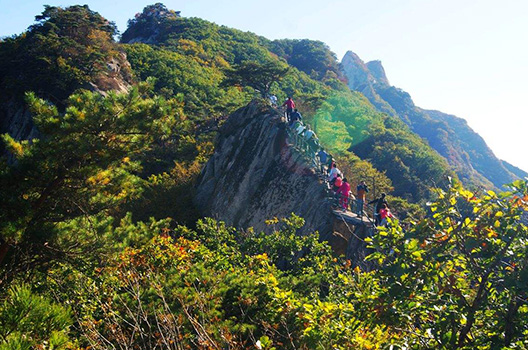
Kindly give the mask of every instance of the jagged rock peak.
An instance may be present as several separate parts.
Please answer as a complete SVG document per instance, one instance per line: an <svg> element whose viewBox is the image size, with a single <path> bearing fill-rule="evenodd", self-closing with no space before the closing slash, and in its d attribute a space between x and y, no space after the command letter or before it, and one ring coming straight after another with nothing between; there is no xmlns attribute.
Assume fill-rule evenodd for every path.
<svg viewBox="0 0 528 350"><path fill-rule="evenodd" d="M342 66L348 79L349 85L352 89L356 89L358 87L369 83L374 80L367 67L364 62L360 59L358 55L351 51L348 51L345 55L342 60Z"/></svg>
<svg viewBox="0 0 528 350"><path fill-rule="evenodd" d="M348 81L348 86L351 90L360 92L367 97L372 104L379 110L395 117L396 113L390 105L380 97L375 88L376 85L388 86L388 81L381 63L370 63L373 67L373 73L369 68L359 57L358 55L351 51L348 51L343 58L341 64L344 73Z"/></svg>
<svg viewBox="0 0 528 350"><path fill-rule="evenodd" d="M373 61L366 64L354 53L349 50L342 60L342 67L349 82L348 85L350 89L363 93L376 108L380 111L399 118L409 126L411 130L426 140L432 148L447 160L462 181L468 186L483 186L490 189L495 185L498 189L504 184L512 181L523 174L497 158L479 135L469 127L466 121L460 118L436 111L430 110L424 110L416 106L408 93L396 87L389 84L383 67L380 61Z"/></svg>
<svg viewBox="0 0 528 350"><path fill-rule="evenodd" d="M371 74L374 76L378 83L386 85L390 85L386 75L386 73L382 64L380 60L374 60L367 63L366 64L367 67Z"/></svg>
<svg viewBox="0 0 528 350"><path fill-rule="evenodd" d="M348 60L348 61L352 61L360 65L365 65L363 61L361 59L357 54L350 50L346 52L344 58L343 56L343 61Z"/></svg>

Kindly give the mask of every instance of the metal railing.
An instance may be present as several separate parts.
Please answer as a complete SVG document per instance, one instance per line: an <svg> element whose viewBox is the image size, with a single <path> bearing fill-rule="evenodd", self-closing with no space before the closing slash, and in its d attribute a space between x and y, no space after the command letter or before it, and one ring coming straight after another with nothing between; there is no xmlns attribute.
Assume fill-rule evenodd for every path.
<svg viewBox="0 0 528 350"><path fill-rule="evenodd" d="M374 208L363 201L363 209L360 213L358 209L359 201L352 195L348 196L348 200L345 201L342 194L336 194L332 189L327 177L328 176L325 170L326 164L322 164L316 154L317 150L322 147L316 142L311 143L305 138L303 134L299 134L297 130L288 125L287 128L288 137L293 141L294 148L300 152L306 160L308 165L315 170L324 181L326 185L327 198L331 201L332 205L337 208L342 208L345 203L345 210L349 210L357 215L361 218L365 216L372 225L374 223L374 216L369 214L374 212ZM302 122L299 124L305 126Z"/></svg>
<svg viewBox="0 0 528 350"><path fill-rule="evenodd" d="M288 136L293 142L294 147L303 157L309 166L314 169L319 176L324 181L327 198L335 208L342 208L344 203L346 203L346 210L349 210L362 219L363 215L375 228L376 215L375 206L370 205L367 201L363 201L363 207L361 211L358 210L359 202L353 195L348 195L348 201L341 201L342 195L334 192L331 185L328 180L328 175L325 169L328 164L322 164L316 154L318 149L322 149L318 142L310 144L301 131L300 135L292 126L288 124L287 118L286 109L278 107L274 107L282 114L285 122ZM299 120L299 124L304 126L303 122ZM398 218L394 215L394 219L398 220Z"/></svg>
<svg viewBox="0 0 528 350"><path fill-rule="evenodd" d="M321 173L321 163L319 159L316 155L317 151L320 147L318 141L312 138L306 139L303 134L299 134L295 129L288 125L287 128L288 136L293 142L294 147L302 154L310 166L320 173Z"/></svg>

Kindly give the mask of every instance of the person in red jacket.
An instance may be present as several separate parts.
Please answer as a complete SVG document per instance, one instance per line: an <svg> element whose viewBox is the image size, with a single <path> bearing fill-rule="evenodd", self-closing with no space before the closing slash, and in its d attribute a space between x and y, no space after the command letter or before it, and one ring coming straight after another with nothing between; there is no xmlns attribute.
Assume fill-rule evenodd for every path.
<svg viewBox="0 0 528 350"><path fill-rule="evenodd" d="M384 204L383 203L379 213L381 221L380 225L386 227L388 222L387 223L387 218L392 218L394 217L387 205Z"/></svg>
<svg viewBox="0 0 528 350"><path fill-rule="evenodd" d="M348 203L350 191L351 188L349 183L348 183L346 178L342 179L342 184L336 193L340 196L340 205L344 212L348 207Z"/></svg>
<svg viewBox="0 0 528 350"><path fill-rule="evenodd" d="M335 193L337 193L339 189L342 185L343 181L342 180L341 175L338 174L333 184L333 188L332 188Z"/></svg>
<svg viewBox="0 0 528 350"><path fill-rule="evenodd" d="M290 122L290 116L292 112L295 107L295 103L292 99L292 97L288 97L288 99L284 102L282 106L286 106L286 111L288 122Z"/></svg>

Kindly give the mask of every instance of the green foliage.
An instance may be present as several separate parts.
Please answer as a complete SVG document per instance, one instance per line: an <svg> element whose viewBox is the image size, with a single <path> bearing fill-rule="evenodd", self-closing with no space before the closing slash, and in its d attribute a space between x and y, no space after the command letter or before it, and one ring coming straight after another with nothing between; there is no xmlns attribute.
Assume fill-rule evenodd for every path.
<svg viewBox="0 0 528 350"><path fill-rule="evenodd" d="M402 222L402 226L405 224L407 227L407 224L414 224L418 221L424 218L426 214L426 210L420 205L415 203L410 203L404 199L399 197L388 196L387 199L390 208L394 215Z"/></svg>
<svg viewBox="0 0 528 350"><path fill-rule="evenodd" d="M56 349L65 349L69 348L70 342L68 336L68 328L72 324L70 312L67 308L52 302L49 298L40 296L33 293L27 285L19 285L10 287L4 300L0 306L0 349L5 350L47 348Z"/></svg>
<svg viewBox="0 0 528 350"><path fill-rule="evenodd" d="M328 72L334 73L334 78L341 74L338 62L335 55L324 42L305 39L300 40L296 39L283 39L264 43L272 52L285 59L291 65L315 79L322 80L326 77L329 77Z"/></svg>
<svg viewBox="0 0 528 350"><path fill-rule="evenodd" d="M384 117L380 123L373 123L368 126L369 137L349 149L362 158L369 159L376 168L386 172L387 176L391 179L395 188L394 194L414 202L431 197L431 187L446 187L448 176L454 176L446 161L416 135L410 132L408 128L399 120L389 117Z"/></svg>
<svg viewBox="0 0 528 350"><path fill-rule="evenodd" d="M337 152L344 152L350 147L363 141L368 135L367 125L380 122L380 115L372 108L364 98L358 94L349 92L335 92L326 98L317 111L311 120L318 135L322 142L330 147L330 150Z"/></svg>
<svg viewBox="0 0 528 350"><path fill-rule="evenodd" d="M113 41L113 37L116 33L116 26L91 10L86 6L73 6L65 8L45 6L45 11L40 15L36 17L38 23L30 27L28 31L22 35L6 39L0 43L0 82L2 98L14 96L19 98L26 91L34 91L40 96L58 103L70 95L74 90L98 79L106 74L106 63L113 58L123 66L123 73L127 74L125 66L117 44Z"/></svg>
<svg viewBox="0 0 528 350"><path fill-rule="evenodd" d="M390 179L383 173L374 168L370 162L359 159L357 156L345 153L344 155L335 157L335 161L339 168L352 186L358 185L361 181L365 181L368 186L370 191L367 195L369 199L378 198L382 192L389 193L393 191L392 183Z"/></svg>
<svg viewBox="0 0 528 350"><path fill-rule="evenodd" d="M128 30L123 35L123 40L127 40L128 37L132 38L146 34L151 30L155 30L155 27L162 21L164 22L173 20L179 17L179 12L173 10L169 10L166 6L161 3L158 3L146 6L140 14L136 14L135 18L128 20Z"/></svg>
<svg viewBox="0 0 528 350"><path fill-rule="evenodd" d="M250 348L258 342L265 348L287 349L306 348L370 349L390 337L382 327L371 327L353 316L355 305L335 299L324 301L325 296L342 280L338 273L348 273L331 256L328 246L317 242L317 237L298 237L293 234L304 220L293 216L282 220L270 220L269 224L280 228L270 237L250 232L242 233L210 219L201 222L196 232L180 226L170 237L155 237L136 248L125 248L93 276L63 266L50 273L48 280L60 299L69 300L82 330L81 344L85 342L95 349L107 348L109 344L143 348L158 344L180 348ZM274 259L280 265L281 253L293 264L280 272L270 259ZM306 283L311 280L326 281L325 293L317 293L318 283Z"/></svg>
<svg viewBox="0 0 528 350"><path fill-rule="evenodd" d="M55 246L59 235L58 224L72 219L104 213L118 217L124 215L124 207L139 199L148 183L147 177L155 170L157 149L174 149L173 156L190 141L190 125L183 115L180 102L159 97L148 98L149 88L144 83L126 94L109 93L107 97L95 93L83 92L69 97L65 113L59 113L56 107L30 93L27 97L37 127L46 136L30 141L16 141L7 135L3 135L6 146L17 161L4 164L0 176L4 186L0 189L2 198L0 218L0 235L11 244L44 254L40 259L47 262L51 256L61 257L63 247Z"/></svg>
<svg viewBox="0 0 528 350"><path fill-rule="evenodd" d="M262 64L252 61L245 61L231 69L226 71L226 78L223 83L228 86L230 85L241 86L249 86L253 88L261 94L261 97L265 98L269 93L272 84L282 79L289 69L286 65L279 62L272 61Z"/></svg>
<svg viewBox="0 0 528 350"><path fill-rule="evenodd" d="M270 58L269 51L259 43L259 37L254 34L215 24L199 18L182 18L171 16L152 17L153 26L140 20L136 23L132 21L122 37L122 42L126 43L136 38L146 39L151 37L159 45L167 49L181 53L188 49L187 44L191 42L195 43L195 47L200 49L202 59L208 59L212 61L215 56L219 56L226 62L230 64L239 64L244 61L255 61L263 63L262 59L266 60Z"/></svg>
<svg viewBox="0 0 528 350"><path fill-rule="evenodd" d="M413 348L472 349L510 349L527 347L526 338L528 334L526 292L525 286L528 282L528 259L526 247L528 228L521 221L526 209L528 194L526 183L519 181L511 185L510 191L498 195L490 191L480 198L456 184L447 192L439 191L437 201L431 204L432 217L424 220L405 232L396 225L381 231L372 239L371 246L376 252L369 257L381 265L375 273L381 287L374 305L380 321L406 330L406 342Z"/></svg>
<svg viewBox="0 0 528 350"><path fill-rule="evenodd" d="M229 113L245 104L252 98L253 88L264 94L268 91L276 95L280 99L284 99L288 96L295 96L298 102L329 91L323 84L310 78L307 74L292 67L288 70L288 74L284 76L288 67L263 45L270 42L252 33L245 32L212 23L198 18L179 18L160 16L149 25L141 20L133 21L122 37L122 42L129 42L136 38L155 38L158 47L135 44L126 46L129 59L134 70L142 80L150 76L157 78L156 91L160 93L183 93L186 111L205 119L215 116ZM223 86L218 84L225 78L224 71L228 76ZM328 75L328 81L336 78Z"/></svg>
<svg viewBox="0 0 528 350"><path fill-rule="evenodd" d="M209 118L230 112L237 108L250 99L248 93L232 87L223 88L219 85L224 76L221 70L222 66L218 66L213 62L205 62L196 56L157 48L143 44L125 45L128 59L139 78L143 80L149 77L155 77L155 89L164 95L169 96L180 93L185 103L184 108L187 113L202 118Z"/></svg>
<svg viewBox="0 0 528 350"><path fill-rule="evenodd" d="M387 198L399 217L408 221L405 231L395 222L368 239L377 269L368 273L332 256L330 248L315 234L299 237L295 234L305 221L297 216L268 220L269 234L238 230L212 219L198 220L192 204L192 183L213 151L211 131L218 126L216 119L248 101L255 90L277 94L280 99L293 95L306 120L313 125L323 145L334 155L351 183L367 180L373 196L392 191L415 202L431 196L431 186L440 185L449 174L445 162L400 122L377 113L363 96L344 89L334 56L323 43L307 40L270 40L194 18L184 19L160 3L149 6L131 23L122 40L155 40L158 45L132 44L124 46L138 80L156 79L141 83L127 94L79 92L65 99L73 89L98 79L108 59L122 56L112 38L116 28L83 5L64 9L48 7L26 34L0 42L0 75L3 87L18 95L31 87L27 100L41 136L31 140L17 140L6 134L1 137L10 155L0 162L0 234L11 250L2 262L0 317L0 349L59 348L74 347L100 349L115 348L251 348L258 345L265 349L521 349L527 347L527 229L524 221L528 195L525 182L516 182L506 194L487 193L482 198L457 186L438 192L430 215L413 225L424 213L418 206L398 197ZM62 103L57 107L36 97L44 95ZM33 285L39 294L18 282L22 279ZM225 80L239 86L221 86Z"/></svg>

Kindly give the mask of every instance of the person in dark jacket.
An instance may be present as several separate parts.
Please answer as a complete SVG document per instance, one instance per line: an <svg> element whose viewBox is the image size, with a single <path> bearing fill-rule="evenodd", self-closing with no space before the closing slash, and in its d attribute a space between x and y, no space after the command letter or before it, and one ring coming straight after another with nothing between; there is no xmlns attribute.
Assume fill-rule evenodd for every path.
<svg viewBox="0 0 528 350"><path fill-rule="evenodd" d="M375 204L375 208L374 212L375 222L376 225L379 225L381 221L380 215L379 213L382 208L383 205L386 205L388 208L388 204L385 198L386 194L385 193L381 193L381 197L380 197L369 202L368 204Z"/></svg>
<svg viewBox="0 0 528 350"><path fill-rule="evenodd" d="M290 125L291 125L297 121L302 121L302 117L300 113L299 111L298 113L298 109L294 109L294 110L290 115Z"/></svg>
<svg viewBox="0 0 528 350"><path fill-rule="evenodd" d="M323 148L320 148L319 152L317 154L318 158L319 156L320 164L320 170L323 175L326 175L326 170L325 168L328 161L329 155Z"/></svg>

